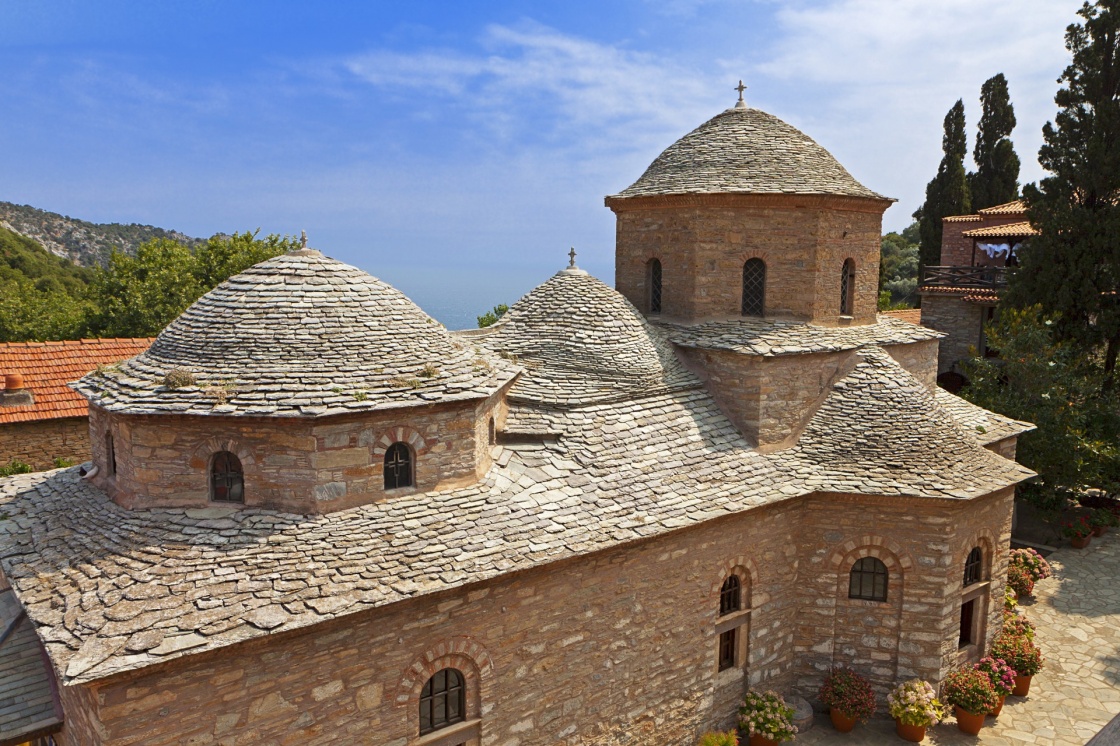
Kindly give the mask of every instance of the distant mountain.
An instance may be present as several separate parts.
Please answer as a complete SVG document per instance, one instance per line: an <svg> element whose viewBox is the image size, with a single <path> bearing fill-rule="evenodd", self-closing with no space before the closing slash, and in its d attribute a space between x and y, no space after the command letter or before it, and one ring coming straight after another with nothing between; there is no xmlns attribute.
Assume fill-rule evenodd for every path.
<svg viewBox="0 0 1120 746"><path fill-rule="evenodd" d="M130 224L98 224L76 219L28 206L0 201L0 226L31 239L56 256L67 258L82 266L105 266L113 246L127 254L134 254L140 244L159 238L171 239L193 248L204 243L203 239L191 237L177 231L163 229L148 225Z"/></svg>

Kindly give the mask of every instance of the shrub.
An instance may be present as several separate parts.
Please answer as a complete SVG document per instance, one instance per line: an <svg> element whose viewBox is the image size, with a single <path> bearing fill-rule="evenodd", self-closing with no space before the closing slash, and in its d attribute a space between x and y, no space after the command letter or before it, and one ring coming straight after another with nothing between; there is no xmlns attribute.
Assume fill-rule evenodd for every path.
<svg viewBox="0 0 1120 746"><path fill-rule="evenodd" d="M819 691L820 700L827 706L842 712L849 717L864 723L873 715L876 708L875 697L870 681L856 672L846 668L838 668L832 670L825 680Z"/></svg>
<svg viewBox="0 0 1120 746"><path fill-rule="evenodd" d="M997 637L990 650L991 657L1002 659L1015 670L1018 676L1032 676L1038 673L1043 667L1043 659L1040 648L1025 636L1007 634L1005 631Z"/></svg>
<svg viewBox="0 0 1120 746"><path fill-rule="evenodd" d="M1047 561L1035 550L1031 548L1013 549L1010 554L1010 566L1017 566L1022 567L1028 571L1033 581L1036 582L1051 577L1051 569Z"/></svg>
<svg viewBox="0 0 1120 746"><path fill-rule="evenodd" d="M1117 516L1109 510L1101 508L1091 510L1089 517L1090 524L1094 529L1115 527L1118 522Z"/></svg>
<svg viewBox="0 0 1120 746"><path fill-rule="evenodd" d="M738 746L739 742L736 734L733 730L726 732L709 732L702 735L697 746Z"/></svg>
<svg viewBox="0 0 1120 746"><path fill-rule="evenodd" d="M0 464L0 478L17 474L28 473L33 471L32 467L28 464L18 459L13 459L5 466Z"/></svg>
<svg viewBox="0 0 1120 746"><path fill-rule="evenodd" d="M1084 538L1090 535L1092 531L1092 526L1087 516L1083 515L1074 520L1064 523L1062 527L1062 533L1066 538L1073 539L1079 539Z"/></svg>
<svg viewBox="0 0 1120 746"><path fill-rule="evenodd" d="M1035 636L1035 630L1034 626L1027 617L1013 612L1009 612L1005 611L1003 617L1003 627L1000 635L1015 636L1021 636L1033 641Z"/></svg>
<svg viewBox="0 0 1120 746"><path fill-rule="evenodd" d="M778 742L791 740L797 732L797 728L792 724L794 709L786 704L781 696L773 691L760 692L749 691L745 696L743 705L740 709L740 726L751 735L760 735Z"/></svg>
<svg viewBox="0 0 1120 746"><path fill-rule="evenodd" d="M196 380L194 376L191 372L180 368L169 370L165 375L163 381L164 386L170 390L175 390L196 385Z"/></svg>
<svg viewBox="0 0 1120 746"><path fill-rule="evenodd" d="M975 665L975 669L987 675L997 695L1002 698L1010 695L1014 687L1016 671L1002 659L990 657L984 657Z"/></svg>
<svg viewBox="0 0 1120 746"><path fill-rule="evenodd" d="M1009 585L1005 586L1005 590L1004 613L1013 612L1018 605L1018 595Z"/></svg>
<svg viewBox="0 0 1120 746"><path fill-rule="evenodd" d="M1022 566L1012 565L1008 567L1007 586L1019 597L1032 595L1034 586L1034 582L1028 570Z"/></svg>
<svg viewBox="0 0 1120 746"><path fill-rule="evenodd" d="M53 464L55 468L66 468L70 467L74 465L74 461L61 457L55 457L53 460Z"/></svg>
<svg viewBox="0 0 1120 746"><path fill-rule="evenodd" d="M944 716L944 708L929 683L919 679L913 679L899 684L887 695L890 715L908 726L935 726Z"/></svg>
<svg viewBox="0 0 1120 746"><path fill-rule="evenodd" d="M943 680L942 694L945 701L973 715L985 714L995 709L999 703L999 698L987 674L975 668L954 670Z"/></svg>

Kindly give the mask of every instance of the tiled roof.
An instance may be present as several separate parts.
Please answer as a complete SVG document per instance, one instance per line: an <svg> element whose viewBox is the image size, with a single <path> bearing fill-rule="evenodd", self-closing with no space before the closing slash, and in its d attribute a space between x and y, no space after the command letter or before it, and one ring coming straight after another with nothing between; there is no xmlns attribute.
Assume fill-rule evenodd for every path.
<svg viewBox="0 0 1120 746"><path fill-rule="evenodd" d="M615 196L621 198L676 194L700 194L723 193L832 195L887 199L861 184L827 151L802 132L770 114L752 108L731 108L717 115L667 148L636 182Z"/></svg>
<svg viewBox="0 0 1120 746"><path fill-rule="evenodd" d="M70 389L68 385L101 366L110 366L139 354L146 350L153 341L149 338L89 339L69 341L0 344L0 390L4 373L19 373L24 376L25 386L33 392L35 403L28 407L0 407L0 424L86 416L88 412L88 403L84 397Z"/></svg>
<svg viewBox="0 0 1120 746"><path fill-rule="evenodd" d="M999 301L1000 297L1000 291L996 289L971 289L962 297L962 301L970 303L993 304Z"/></svg>
<svg viewBox="0 0 1120 746"><path fill-rule="evenodd" d="M1008 237L1018 237L1039 235L1039 233L1028 221L1000 225L984 227L966 231L962 234L966 237L977 238Z"/></svg>
<svg viewBox="0 0 1120 746"><path fill-rule="evenodd" d="M897 319L921 326L921 308L914 308L912 309L902 309L886 311L882 312L881 315Z"/></svg>
<svg viewBox="0 0 1120 746"><path fill-rule="evenodd" d="M1027 209L1024 200L1015 200L1010 202L979 210L979 215L996 215L1025 214Z"/></svg>
<svg viewBox="0 0 1120 746"><path fill-rule="evenodd" d="M933 392L939 405L953 416L957 422L968 430L982 443L986 445L1035 430L1036 426L1030 423L1015 420L979 407L939 387Z"/></svg>
<svg viewBox="0 0 1120 746"><path fill-rule="evenodd" d="M234 276L209 291L160 333L147 352L115 369L85 376L75 388L107 410L132 414L166 413L232 416L319 416L487 397L517 374L517 367L453 336L396 289L360 270L306 249L270 259ZM171 388L164 379L171 371L186 371L195 383Z"/></svg>
<svg viewBox="0 0 1120 746"><path fill-rule="evenodd" d="M11 590L0 592L0 744L17 744L61 730L62 720L52 687L51 676L32 622L28 618Z"/></svg>
<svg viewBox="0 0 1120 746"><path fill-rule="evenodd" d="M974 215L969 215L947 216L943 218L943 221L948 222L980 222L983 218L979 215L972 214Z"/></svg>

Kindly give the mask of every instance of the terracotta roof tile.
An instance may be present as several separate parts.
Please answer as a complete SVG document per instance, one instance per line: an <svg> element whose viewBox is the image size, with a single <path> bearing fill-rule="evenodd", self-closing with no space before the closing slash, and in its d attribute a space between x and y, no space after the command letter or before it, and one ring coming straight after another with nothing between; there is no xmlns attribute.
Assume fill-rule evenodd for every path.
<svg viewBox="0 0 1120 746"><path fill-rule="evenodd" d="M958 215L956 216L947 216L943 218L943 222L979 222L983 219L978 215Z"/></svg>
<svg viewBox="0 0 1120 746"><path fill-rule="evenodd" d="M0 424L83 416L87 416L88 406L85 398L69 388L68 384L94 370L100 365L111 365L135 356L148 349L153 340L149 338L112 338L0 344L0 389L3 382L3 373L18 373L24 376L25 386L33 392L35 405L27 407L0 407Z"/></svg>
<svg viewBox="0 0 1120 746"><path fill-rule="evenodd" d="M887 316L921 326L921 308L914 308L912 309L902 309L885 311L880 315Z"/></svg>
<svg viewBox="0 0 1120 746"><path fill-rule="evenodd" d="M1024 221L1020 222L979 228L966 231L961 235L968 237L976 238L997 237L1014 237L1033 236L1039 234L1038 230L1031 226L1030 222Z"/></svg>
<svg viewBox="0 0 1120 746"><path fill-rule="evenodd" d="M1023 200L1015 200L1010 202L979 210L979 215L994 215L1025 214L1027 209Z"/></svg>
<svg viewBox="0 0 1120 746"><path fill-rule="evenodd" d="M998 302L1000 295L999 290L993 289L973 289L963 296L962 299L965 302L987 304Z"/></svg>

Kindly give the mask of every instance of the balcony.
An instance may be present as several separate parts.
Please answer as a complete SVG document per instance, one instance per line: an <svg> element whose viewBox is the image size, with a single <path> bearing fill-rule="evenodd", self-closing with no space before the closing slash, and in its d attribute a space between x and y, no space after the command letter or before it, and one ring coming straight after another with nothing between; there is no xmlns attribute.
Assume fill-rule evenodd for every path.
<svg viewBox="0 0 1120 746"><path fill-rule="evenodd" d="M924 270L924 274L921 284L921 288L930 287L974 288L981 289L1000 289L1006 287L1009 274L1014 268L1000 267L966 266L927 266Z"/></svg>

